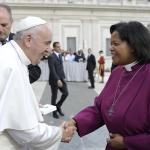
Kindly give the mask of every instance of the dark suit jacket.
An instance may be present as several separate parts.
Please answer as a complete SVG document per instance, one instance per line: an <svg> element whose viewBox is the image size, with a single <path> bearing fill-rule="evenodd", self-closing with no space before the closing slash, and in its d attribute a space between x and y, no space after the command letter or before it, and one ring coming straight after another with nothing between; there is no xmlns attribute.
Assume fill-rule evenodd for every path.
<svg viewBox="0 0 150 150"><path fill-rule="evenodd" d="M63 67L62 57L61 56L59 60L58 56L54 53L52 53L48 58L48 64L50 71L49 80L49 84L57 84L58 79L59 80L63 80L62 81L65 79L65 75Z"/></svg>
<svg viewBox="0 0 150 150"><path fill-rule="evenodd" d="M38 80L38 78L39 78L41 74L41 70L39 66L38 65L34 65L30 64L29 66L28 64L29 75L29 77L30 83L36 82L34 81ZM9 41L13 39L13 37L15 34L14 33L10 33L9 35L9 39L8 37Z"/></svg>
<svg viewBox="0 0 150 150"><path fill-rule="evenodd" d="M95 69L96 65L96 60L94 55L92 53L89 57L88 55L87 62L86 70L87 68L87 70L91 70L91 71Z"/></svg>

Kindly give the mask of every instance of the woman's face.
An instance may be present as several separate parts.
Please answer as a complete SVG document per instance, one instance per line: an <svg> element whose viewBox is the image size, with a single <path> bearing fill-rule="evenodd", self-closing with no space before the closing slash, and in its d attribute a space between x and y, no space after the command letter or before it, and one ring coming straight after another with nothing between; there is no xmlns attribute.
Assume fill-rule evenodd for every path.
<svg viewBox="0 0 150 150"><path fill-rule="evenodd" d="M134 50L130 48L127 42L126 41L122 41L120 38L120 37L117 31L114 31L111 36L111 45L110 52L111 50L113 64L122 65L130 64L131 63L135 61L134 55L133 54Z"/></svg>

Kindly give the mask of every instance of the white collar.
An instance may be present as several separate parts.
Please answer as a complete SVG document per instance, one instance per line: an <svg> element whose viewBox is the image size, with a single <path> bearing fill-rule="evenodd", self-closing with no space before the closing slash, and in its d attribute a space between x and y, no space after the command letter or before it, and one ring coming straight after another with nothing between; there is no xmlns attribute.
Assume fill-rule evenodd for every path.
<svg viewBox="0 0 150 150"><path fill-rule="evenodd" d="M124 66L125 70L128 71L132 71L132 67L136 65L138 62L139 61L135 61L129 64L125 65Z"/></svg>
<svg viewBox="0 0 150 150"><path fill-rule="evenodd" d="M26 56L24 52L17 43L13 40L10 41L10 42L12 46L13 46L17 53L22 63L26 65L26 66L30 64L31 64L31 62L27 56Z"/></svg>

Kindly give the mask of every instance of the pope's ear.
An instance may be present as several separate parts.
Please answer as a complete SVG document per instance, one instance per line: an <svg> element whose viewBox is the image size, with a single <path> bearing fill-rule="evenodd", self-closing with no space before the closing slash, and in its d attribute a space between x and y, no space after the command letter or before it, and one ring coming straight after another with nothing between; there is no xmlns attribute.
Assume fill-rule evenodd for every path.
<svg viewBox="0 0 150 150"><path fill-rule="evenodd" d="M27 35L24 40L24 45L25 43L26 47L30 47L31 43L31 39L32 39L31 35Z"/></svg>

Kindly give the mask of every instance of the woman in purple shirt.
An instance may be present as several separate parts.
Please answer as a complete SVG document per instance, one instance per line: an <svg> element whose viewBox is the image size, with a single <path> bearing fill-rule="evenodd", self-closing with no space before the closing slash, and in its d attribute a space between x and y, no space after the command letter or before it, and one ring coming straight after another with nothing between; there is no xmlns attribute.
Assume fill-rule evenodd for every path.
<svg viewBox="0 0 150 150"><path fill-rule="evenodd" d="M115 24L110 27L111 39L111 46L110 50L112 55L113 64L116 64L117 66L112 72L108 81L106 85L98 97L95 98L94 106L90 106L84 109L80 112L72 119L68 121L68 126L76 126L79 136L83 136L92 132L102 126L106 125L110 133L110 137L107 142L106 150L116 150L120 149L125 150L150 150L150 63L150 34L147 28L139 22L133 21L127 23L123 22Z"/></svg>

